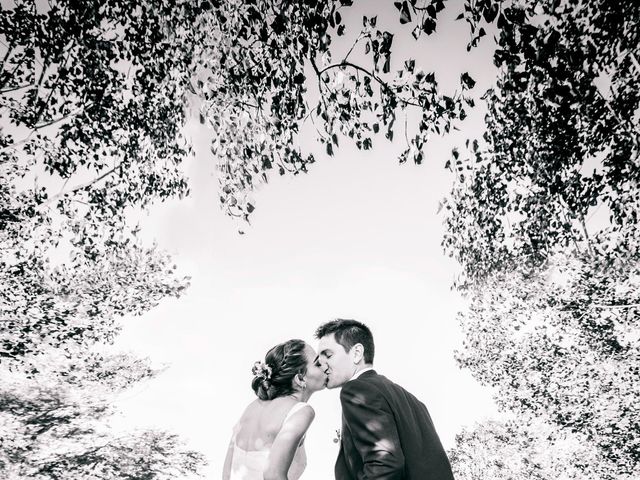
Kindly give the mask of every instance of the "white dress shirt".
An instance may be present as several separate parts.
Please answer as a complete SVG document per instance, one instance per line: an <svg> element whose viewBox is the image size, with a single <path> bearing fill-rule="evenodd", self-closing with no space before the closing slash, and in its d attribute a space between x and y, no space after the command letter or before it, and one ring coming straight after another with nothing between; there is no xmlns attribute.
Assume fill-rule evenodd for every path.
<svg viewBox="0 0 640 480"><path fill-rule="evenodd" d="M363 369L358 371L351 377L350 381L355 379L359 377L361 375L366 372L374 369L373 365L368 367L366 367Z"/></svg>

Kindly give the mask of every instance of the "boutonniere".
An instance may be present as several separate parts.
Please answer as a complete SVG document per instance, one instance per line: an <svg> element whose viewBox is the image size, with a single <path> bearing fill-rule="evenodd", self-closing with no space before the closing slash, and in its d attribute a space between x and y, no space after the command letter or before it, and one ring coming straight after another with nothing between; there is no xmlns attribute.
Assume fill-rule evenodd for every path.
<svg viewBox="0 0 640 480"><path fill-rule="evenodd" d="M334 439L333 440L334 443L339 443L341 439L341 431L340 429L336 429L335 431L336 435Z"/></svg>

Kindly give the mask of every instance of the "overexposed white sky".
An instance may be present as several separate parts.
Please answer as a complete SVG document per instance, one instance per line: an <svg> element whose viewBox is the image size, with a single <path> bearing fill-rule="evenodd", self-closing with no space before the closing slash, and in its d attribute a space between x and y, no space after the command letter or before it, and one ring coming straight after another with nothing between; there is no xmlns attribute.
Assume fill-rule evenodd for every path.
<svg viewBox="0 0 640 480"><path fill-rule="evenodd" d="M376 343L376 369L418 396L427 405L444 445L454 446L454 436L461 428L496 412L489 392L456 366L452 352L462 344L455 313L465 305L451 287L458 266L441 251L442 219L437 213L438 203L448 192L454 177L443 168L453 146L481 133L483 112L478 109L460 127L461 131L446 138L433 138L427 146L424 165L398 165L396 157L403 147L401 134L392 145L381 136L374 139L374 149L362 153L344 139L335 157L329 157L308 131L299 138L304 151L313 151L317 160L307 175L274 179L254 194L257 208L251 218L251 226L240 225L220 212L214 160L208 148L212 132L195 121L186 126L197 153L187 165L193 192L188 199L158 205L142 220L143 234L171 253L182 272L192 277L191 287L182 298L166 300L142 317L128 319L118 345L169 367L160 377L137 387L122 397L122 424L165 428L178 433L210 459L206 479L219 479L232 427L254 395L250 387L252 364L274 345L290 338L303 338L315 347L313 332L319 324L337 317L358 319L371 327ZM345 20L355 31L362 15L378 14L378 27L395 29L393 70L410 57L427 71L435 70L443 90L452 94L461 73L467 70L478 82L476 98L494 79L490 41L468 55L465 48L468 38L466 23L452 21L462 7L448 6L442 26L434 37L414 43L409 30L401 34L397 27L397 13L392 2L372 1L344 13ZM317 416L307 435L308 468L302 479L331 479L338 446L332 441L340 424L338 391L322 391L310 399Z"/></svg>

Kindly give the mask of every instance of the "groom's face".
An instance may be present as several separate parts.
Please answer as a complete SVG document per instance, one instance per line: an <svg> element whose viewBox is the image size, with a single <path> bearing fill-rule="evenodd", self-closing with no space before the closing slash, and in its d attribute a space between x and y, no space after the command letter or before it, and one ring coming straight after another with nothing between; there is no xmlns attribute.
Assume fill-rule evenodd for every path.
<svg viewBox="0 0 640 480"><path fill-rule="evenodd" d="M355 370L354 362L351 354L345 350L343 346L336 341L334 334L330 334L319 339L318 351L319 351L318 359L327 376L327 388L336 388L341 386L352 378Z"/></svg>

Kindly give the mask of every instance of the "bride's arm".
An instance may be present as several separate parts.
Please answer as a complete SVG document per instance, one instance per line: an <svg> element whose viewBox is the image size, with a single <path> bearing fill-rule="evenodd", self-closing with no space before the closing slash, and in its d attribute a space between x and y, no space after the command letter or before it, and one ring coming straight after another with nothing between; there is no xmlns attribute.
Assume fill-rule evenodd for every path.
<svg viewBox="0 0 640 480"><path fill-rule="evenodd" d="M315 414L314 410L309 407L305 407L292 415L285 423L273 442L270 452L267 467L264 473L264 480L287 480L287 475L297 448L307 430L314 418Z"/></svg>
<svg viewBox="0 0 640 480"><path fill-rule="evenodd" d="M233 444L234 446L233 439L232 439L229 444L224 464L222 476L222 480L230 480L231 466L233 451Z"/></svg>

